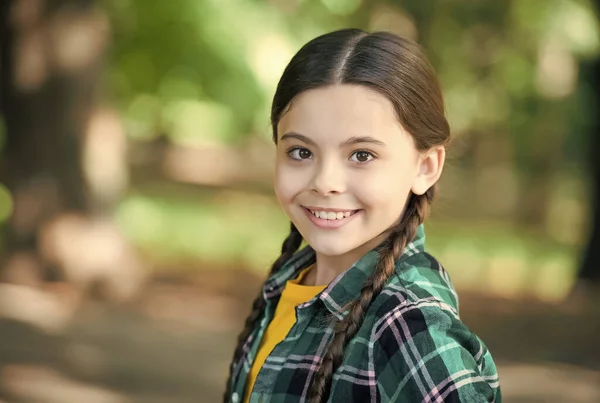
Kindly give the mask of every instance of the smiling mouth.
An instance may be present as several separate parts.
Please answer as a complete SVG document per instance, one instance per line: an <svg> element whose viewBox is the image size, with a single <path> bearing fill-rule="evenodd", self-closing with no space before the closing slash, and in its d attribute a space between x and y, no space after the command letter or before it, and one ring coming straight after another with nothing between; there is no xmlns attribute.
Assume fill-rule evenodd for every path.
<svg viewBox="0 0 600 403"><path fill-rule="evenodd" d="M333 221L342 220L351 216L361 210L343 210L339 211L328 209L327 211L323 210L315 209L308 208L303 206L303 208L319 219Z"/></svg>

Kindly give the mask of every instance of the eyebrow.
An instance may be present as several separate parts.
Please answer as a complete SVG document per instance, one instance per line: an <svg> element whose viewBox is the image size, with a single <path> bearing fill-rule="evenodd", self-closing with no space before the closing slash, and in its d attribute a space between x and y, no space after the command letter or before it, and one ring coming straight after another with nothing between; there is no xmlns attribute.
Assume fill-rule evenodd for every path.
<svg viewBox="0 0 600 403"><path fill-rule="evenodd" d="M341 144L344 145L353 145L361 143L368 143L381 146L385 146L385 143L370 136L353 136ZM306 136L295 132L289 132L281 136L281 141L294 138L305 143L309 145L316 146L316 144L313 140Z"/></svg>
<svg viewBox="0 0 600 403"><path fill-rule="evenodd" d="M369 143L381 146L385 146L385 143L370 136L353 136L345 142L345 144L350 145L358 144L359 143Z"/></svg>
<svg viewBox="0 0 600 403"><path fill-rule="evenodd" d="M293 132L289 132L281 136L281 141L294 138L305 143L309 145L316 146L316 143L311 139L301 134Z"/></svg>

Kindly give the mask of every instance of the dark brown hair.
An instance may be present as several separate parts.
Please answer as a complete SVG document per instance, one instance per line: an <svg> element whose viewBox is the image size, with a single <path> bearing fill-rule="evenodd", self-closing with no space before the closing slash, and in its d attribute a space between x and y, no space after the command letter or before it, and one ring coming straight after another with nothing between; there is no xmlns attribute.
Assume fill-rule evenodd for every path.
<svg viewBox="0 0 600 403"><path fill-rule="evenodd" d="M279 82L273 101L271 115L274 143L278 140L277 125L298 95L306 90L339 84L349 84L365 86L383 95L392 103L399 122L412 136L418 150L425 151L432 147L447 144L450 136L449 126L445 116L443 99L440 87L432 67L420 46L413 41L387 32L368 33L357 29L344 29L317 37L302 47L287 66ZM325 402L329 395L333 374L341 364L345 346L356 334L373 299L382 291L405 247L415 236L418 226L425 220L436 189L435 184L424 195L410 194L399 221L388 230L389 234L379 250L379 260L372 275L363 286L360 297L347 305L348 314L341 320L334 322L334 332L322 362L312 381L309 393L309 403ZM253 329L265 306L262 292L254 302L252 311L240 336L234 356L234 362L238 360L242 352L243 344ZM273 264L270 274L275 273L299 248L302 238L292 223L290 234L283 243L281 256ZM225 402L229 396L228 389L225 394Z"/></svg>

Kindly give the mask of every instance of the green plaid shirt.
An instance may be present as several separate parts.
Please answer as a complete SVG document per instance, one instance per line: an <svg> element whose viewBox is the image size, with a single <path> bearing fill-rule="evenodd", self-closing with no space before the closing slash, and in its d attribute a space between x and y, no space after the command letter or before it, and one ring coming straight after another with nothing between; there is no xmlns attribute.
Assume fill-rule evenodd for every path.
<svg viewBox="0 0 600 403"><path fill-rule="evenodd" d="M339 403L356 402L501 402L499 382L494 361L484 343L460 321L458 313L458 299L447 273L438 262L424 250L425 235L421 225L415 238L407 247L397 263L395 273L372 303L358 332L346 347L343 361L333 377L329 402ZM296 307L296 322L283 341L278 344L267 358L256 379L250 398L251 403L305 402L310 384L332 335L332 329L327 324L331 314L341 319L345 314L341 307L351 300L358 298L365 279L373 272L378 252L372 249L348 270L341 274L313 299ZM308 246L294 255L284 266L265 283L263 290L266 306L262 319L246 341L241 358L232 364L231 403L242 402L247 377L264 333L273 316L280 296L287 281L296 277L302 269L315 262L315 252Z"/></svg>

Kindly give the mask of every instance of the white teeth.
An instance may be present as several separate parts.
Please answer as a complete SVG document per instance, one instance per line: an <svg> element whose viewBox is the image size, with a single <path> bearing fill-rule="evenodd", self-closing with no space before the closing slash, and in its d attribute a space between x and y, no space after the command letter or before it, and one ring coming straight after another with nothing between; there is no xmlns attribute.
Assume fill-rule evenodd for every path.
<svg viewBox="0 0 600 403"><path fill-rule="evenodd" d="M332 220L338 220L349 217L353 213L351 212L336 212L316 211L312 211L311 209L311 213L317 217L321 219Z"/></svg>

